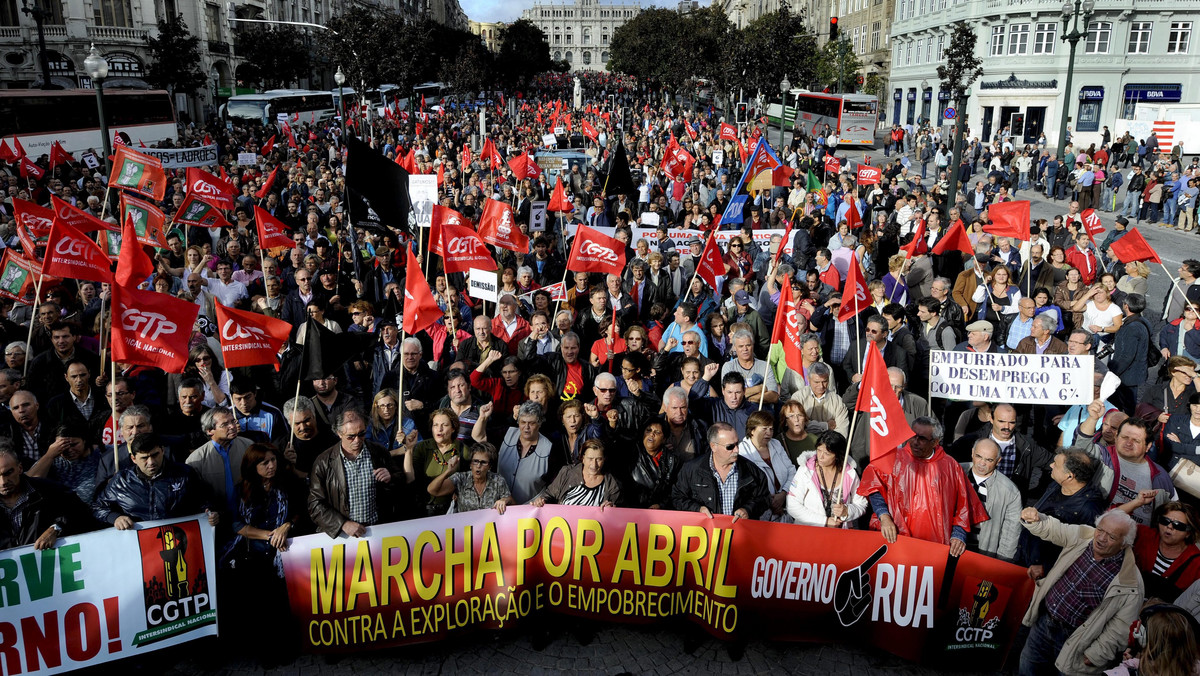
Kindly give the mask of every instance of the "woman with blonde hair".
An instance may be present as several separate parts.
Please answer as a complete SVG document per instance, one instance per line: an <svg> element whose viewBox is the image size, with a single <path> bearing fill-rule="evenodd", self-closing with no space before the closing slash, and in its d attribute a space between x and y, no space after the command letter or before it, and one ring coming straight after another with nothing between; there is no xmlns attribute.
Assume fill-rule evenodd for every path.
<svg viewBox="0 0 1200 676"><path fill-rule="evenodd" d="M1146 295L1148 287L1148 279L1150 272L1149 266L1144 261L1133 261L1125 264L1124 268L1126 273L1117 283L1117 289L1127 294L1136 293Z"/></svg>
<svg viewBox="0 0 1200 676"><path fill-rule="evenodd" d="M904 273L908 257L903 253L898 253L888 258L888 273L883 277L884 295L889 303L895 302L904 305L908 303L908 289Z"/></svg>

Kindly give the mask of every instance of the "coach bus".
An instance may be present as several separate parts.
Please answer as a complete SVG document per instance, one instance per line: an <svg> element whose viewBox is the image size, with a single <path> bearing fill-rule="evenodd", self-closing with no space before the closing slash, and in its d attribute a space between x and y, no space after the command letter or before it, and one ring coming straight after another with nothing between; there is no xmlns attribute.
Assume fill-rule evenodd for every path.
<svg viewBox="0 0 1200 676"><path fill-rule="evenodd" d="M0 138L17 137L30 157L35 158L49 153L53 142L58 141L71 153L103 148L95 89L72 89L68 90L0 90ZM178 142L178 130L175 110L169 93L161 90L139 90L105 89L103 99L105 116L110 136L120 132L128 135L130 143L136 146L140 143L150 146L166 140Z"/></svg>
<svg viewBox="0 0 1200 676"><path fill-rule="evenodd" d="M222 118L245 121L258 121L265 125L277 121L279 115L286 115L289 122L294 121L301 123L320 123L334 118L336 114L333 95L328 91L277 89L258 94L238 95L229 98L221 109Z"/></svg>
<svg viewBox="0 0 1200 676"><path fill-rule="evenodd" d="M788 92L786 106L783 111L783 119L787 121L787 128L800 129L810 136L825 135L827 129L832 129L836 135L840 145L874 146L879 110L878 100L875 96L858 94L826 94L797 89ZM780 103L771 103L767 109L768 120L774 124L780 124Z"/></svg>

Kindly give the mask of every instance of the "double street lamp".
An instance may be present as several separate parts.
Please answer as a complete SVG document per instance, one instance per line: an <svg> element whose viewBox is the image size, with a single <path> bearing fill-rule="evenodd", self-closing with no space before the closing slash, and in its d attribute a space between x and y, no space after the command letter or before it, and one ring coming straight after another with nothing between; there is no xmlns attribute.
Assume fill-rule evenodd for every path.
<svg viewBox="0 0 1200 676"><path fill-rule="evenodd" d="M339 112L341 120L341 143L345 145L346 139L346 128L345 111L343 91L343 86L347 78L339 65L334 75L335 82L338 86L339 98Z"/></svg>
<svg viewBox="0 0 1200 676"><path fill-rule="evenodd" d="M786 110L787 96L792 86L785 73L782 81L780 82L781 104L779 119L780 128L779 139L777 148L781 154L784 144L784 126L786 118Z"/></svg>
<svg viewBox="0 0 1200 676"><path fill-rule="evenodd" d="M43 80L42 89L52 89L56 88L51 82L50 78L49 59L45 39L44 24L47 19L52 18L51 12L35 1L31 8L29 0L22 0L22 12L34 19L38 35L39 49L39 62Z"/></svg>
<svg viewBox="0 0 1200 676"><path fill-rule="evenodd" d="M1074 66L1078 41L1088 34L1088 25L1095 8L1094 0L1067 0L1062 7L1062 27L1063 31L1062 40L1069 42L1070 48L1062 113L1057 144L1057 158L1060 162L1065 154L1067 139L1067 126L1071 103ZM1082 18L1082 30L1079 29ZM1071 31L1067 32L1069 26Z"/></svg>

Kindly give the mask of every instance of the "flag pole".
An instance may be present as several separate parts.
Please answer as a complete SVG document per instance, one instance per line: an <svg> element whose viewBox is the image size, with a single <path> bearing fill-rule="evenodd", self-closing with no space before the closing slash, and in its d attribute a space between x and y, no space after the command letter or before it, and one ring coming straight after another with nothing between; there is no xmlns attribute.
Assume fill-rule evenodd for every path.
<svg viewBox="0 0 1200 676"><path fill-rule="evenodd" d="M1187 294L1179 285L1178 281L1175 277L1174 278L1161 260L1158 262L1171 281L1173 289L1179 292L1183 296L1185 303L1193 309L1193 312L1200 316L1200 310L1197 310L1196 306L1187 298ZM1163 317L1164 321L1171 321L1168 317Z"/></svg>
<svg viewBox="0 0 1200 676"><path fill-rule="evenodd" d="M38 280L35 286L35 296L31 312L30 323L26 344L28 350L31 343L33 330L37 320L37 314L40 298L40 292L44 277L43 273L39 269L38 276ZM27 358L23 365L22 378L24 379L27 375L29 364L32 360Z"/></svg>
<svg viewBox="0 0 1200 676"><path fill-rule="evenodd" d="M300 388L303 372L304 355L307 350L305 347L301 352L299 368L296 375L296 385L295 394L293 398L293 412L289 421L289 440L286 448L290 448L294 451L293 444L295 436L295 428L296 406L295 402L299 399ZM312 338L306 334L306 342Z"/></svg>
<svg viewBox="0 0 1200 676"><path fill-rule="evenodd" d="M399 368L397 399L397 434L403 436L403 421L405 410L403 398L404 364L403 366L403 344L406 337L402 327L398 327L401 329L398 346L400 363Z"/></svg>
<svg viewBox="0 0 1200 676"><path fill-rule="evenodd" d="M111 345L113 341L111 334L112 330L111 309L110 310L109 330L110 332L110 347L109 353L110 361L109 395L110 401L110 409L113 413L112 417L112 435L114 459L114 467L113 465L114 476L119 470L119 459L118 418L116 414L115 403L115 381L116 377L115 360L115 350L111 349Z"/></svg>
<svg viewBox="0 0 1200 676"><path fill-rule="evenodd" d="M841 473L841 480L836 489L836 500L837 504L843 504L843 498L846 496L840 496L840 489L843 484L851 457L850 450L859 412L856 405L852 416L847 439L846 451L843 462ZM868 457L870 457L870 438L868 435ZM862 381L860 381L859 385L861 394Z"/></svg>

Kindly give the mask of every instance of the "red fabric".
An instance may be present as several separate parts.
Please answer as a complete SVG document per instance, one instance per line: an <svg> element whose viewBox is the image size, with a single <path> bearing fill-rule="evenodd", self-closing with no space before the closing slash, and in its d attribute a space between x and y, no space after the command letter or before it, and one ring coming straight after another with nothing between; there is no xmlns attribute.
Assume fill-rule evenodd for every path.
<svg viewBox="0 0 1200 676"><path fill-rule="evenodd" d="M1066 263L1073 266L1078 269L1081 275L1083 283L1089 285L1095 282L1097 274L1097 260L1092 250L1080 251L1076 245L1066 251L1065 258Z"/></svg>
<svg viewBox="0 0 1200 676"><path fill-rule="evenodd" d="M966 254L973 254L974 250L963 224L961 220L956 220L949 230L935 245L932 251L933 255L940 255L944 253L948 250L957 250Z"/></svg>
<svg viewBox="0 0 1200 676"><path fill-rule="evenodd" d="M785 363L790 368L800 374L804 374L799 325L796 317L797 309L792 292L790 283L784 283L781 288L779 300L770 344L780 343L782 349Z"/></svg>
<svg viewBox="0 0 1200 676"><path fill-rule="evenodd" d="M1174 585L1181 591L1185 590L1200 578L1200 548L1195 544L1191 544L1177 557L1167 569L1163 577L1167 578L1179 574ZM1137 565L1144 575L1151 575L1160 543L1160 539L1157 528L1138 525L1136 538L1133 548Z"/></svg>
<svg viewBox="0 0 1200 676"><path fill-rule="evenodd" d="M583 387L582 364L578 361L566 365L566 379L564 385L564 394L574 397L580 396Z"/></svg>
<svg viewBox="0 0 1200 676"><path fill-rule="evenodd" d="M573 205L567 201L560 173L556 178L556 183L547 206L547 211L552 212L569 212L573 210Z"/></svg>
<svg viewBox="0 0 1200 676"><path fill-rule="evenodd" d="M921 220L915 233L913 239L908 243L898 248L902 251L905 251L910 258L916 255L923 254L928 252L928 246L926 240L927 231L925 221Z"/></svg>
<svg viewBox="0 0 1200 676"><path fill-rule="evenodd" d="M485 203L478 227L478 234L485 242L494 246L525 254L529 251L529 238L518 227L511 206L503 201L492 199Z"/></svg>
<svg viewBox="0 0 1200 676"><path fill-rule="evenodd" d="M607 365L608 359L608 346L604 339L595 340L591 348L591 354L597 357L601 366ZM613 340L612 351L614 355L618 355L626 351L626 345L624 339L618 336Z"/></svg>
<svg viewBox="0 0 1200 676"><path fill-rule="evenodd" d="M406 265L406 277L404 295L403 332L409 335L415 334L435 323L443 317L442 310L437 304L413 252L410 246L405 248L407 254Z"/></svg>
<svg viewBox="0 0 1200 676"><path fill-rule="evenodd" d="M123 287L118 283L112 287L113 316L111 345L114 360L122 363L157 367L169 373L181 373L187 363L189 344L194 324L200 308L197 304L160 293Z"/></svg>
<svg viewBox="0 0 1200 676"><path fill-rule="evenodd" d="M619 240L605 235L587 225L579 225L575 236L567 263L567 269L576 272L597 272L621 275L625 268L625 247Z"/></svg>
<svg viewBox="0 0 1200 676"><path fill-rule="evenodd" d="M271 249L279 247L295 248L296 244L289 235L285 225L256 204L253 209L258 232L259 246L263 249Z"/></svg>
<svg viewBox="0 0 1200 676"><path fill-rule="evenodd" d="M513 355L517 354L518 345L521 340L530 335L531 331L529 323L521 315L516 315L516 327L511 334L506 329L506 325L498 312L492 320L491 327L492 335L506 343L509 354Z"/></svg>
<svg viewBox="0 0 1200 676"><path fill-rule="evenodd" d="M727 273L726 262L722 255L714 236L710 233L697 266L696 273L701 279L708 283L714 294L719 293L720 285ZM690 287L683 292L686 293L690 292Z"/></svg>
<svg viewBox="0 0 1200 676"><path fill-rule="evenodd" d="M1133 228L1125 235L1110 245L1110 250L1117 259L1124 263L1139 261L1150 261L1161 264L1162 260L1137 229Z"/></svg>
<svg viewBox="0 0 1200 676"><path fill-rule="evenodd" d="M121 251L118 260L115 277L116 284L120 286L134 286L143 281L150 275L154 273L154 266L146 255L142 246L138 246L138 240L132 216L127 216L123 230ZM190 325L186 328L191 329Z"/></svg>
<svg viewBox="0 0 1200 676"><path fill-rule="evenodd" d="M215 309L219 339L225 366L230 368L269 364L279 370L278 352L288 340L292 327L290 323L256 313L229 308L217 303Z"/></svg>
<svg viewBox="0 0 1200 676"><path fill-rule="evenodd" d="M60 277L112 283L113 277L110 267L111 264L105 253L96 242L63 220L56 220L50 232L47 244L45 257L42 268L42 273Z"/></svg>
<svg viewBox="0 0 1200 676"><path fill-rule="evenodd" d="M988 217L991 222L983 226L982 230L993 235L1007 237L1025 241L1030 241L1030 201L1011 201L993 204L987 209Z"/></svg>
<svg viewBox="0 0 1200 676"><path fill-rule="evenodd" d="M831 264L825 271L820 273L819 277L820 281L828 285L835 290L840 290L842 285L842 279L836 267Z"/></svg>
<svg viewBox="0 0 1200 676"><path fill-rule="evenodd" d="M960 465L939 446L929 459L921 460L914 457L905 445L878 463L872 462L865 470L857 492L864 498L878 491L886 501L889 512L900 534L948 545L954 525L969 533L973 524L988 521L987 512L969 485ZM873 515L870 521L871 530L880 530L879 518Z"/></svg>
<svg viewBox="0 0 1200 676"><path fill-rule="evenodd" d="M51 202L54 214L54 220L65 222L81 232L92 232L100 230L119 232L120 226L102 220L82 211L56 196L52 195Z"/></svg>
<svg viewBox="0 0 1200 676"><path fill-rule="evenodd" d="M262 186L255 194L255 198L260 200L265 198L269 194L276 179L279 168L277 165L271 172Z"/></svg>
<svg viewBox="0 0 1200 676"><path fill-rule="evenodd" d="M490 378L483 375L477 370L471 370L470 375L470 381L473 387L491 396L496 412L505 412L510 411L525 400L523 390L508 388L505 384L503 378Z"/></svg>
<svg viewBox="0 0 1200 676"><path fill-rule="evenodd" d="M870 462L875 463L893 452L899 446L915 435L908 423L902 407L891 386L886 364L876 344L869 342L863 368L863 372L855 409L869 414L870 437L869 442Z"/></svg>
<svg viewBox="0 0 1200 676"><path fill-rule="evenodd" d="M443 261L446 272L465 272L473 268L493 271L496 267L496 262L489 251L483 239L469 227L455 225L449 222L444 222L441 227L441 240L443 244Z"/></svg>

